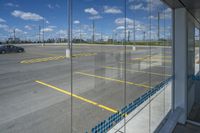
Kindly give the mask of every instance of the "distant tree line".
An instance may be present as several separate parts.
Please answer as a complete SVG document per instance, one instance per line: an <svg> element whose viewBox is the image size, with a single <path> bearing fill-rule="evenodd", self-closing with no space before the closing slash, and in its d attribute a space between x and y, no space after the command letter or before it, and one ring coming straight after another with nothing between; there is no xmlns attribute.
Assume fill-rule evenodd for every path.
<svg viewBox="0 0 200 133"><path fill-rule="evenodd" d="M129 45L146 45L159 46L163 46L172 45L172 42L169 40L164 39L160 39L157 41L153 40L139 41L129 41L121 40L121 41L110 39L106 40L106 41L101 39L93 41L89 39L88 40L78 39L73 39L72 42L75 43L80 43L97 44L106 44L104 45L109 44L120 45L124 44ZM14 38L9 38L4 42L0 41L0 44L18 44L35 43L67 43L68 41L68 39L62 38L50 38L43 41L37 41L39 40L34 41L30 40L21 40L18 38L12 39Z"/></svg>

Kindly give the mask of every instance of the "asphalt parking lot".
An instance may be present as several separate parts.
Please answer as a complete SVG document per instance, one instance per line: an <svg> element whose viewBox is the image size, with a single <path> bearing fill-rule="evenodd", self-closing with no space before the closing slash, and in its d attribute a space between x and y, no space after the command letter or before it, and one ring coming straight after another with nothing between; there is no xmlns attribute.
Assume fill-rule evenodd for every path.
<svg viewBox="0 0 200 133"><path fill-rule="evenodd" d="M98 123L119 110L127 104L133 101L152 87L153 87L171 75L171 68L172 60L170 47L154 47L150 48L146 47L138 47L133 52L132 47L126 47L126 68L125 65L124 47L120 46L107 46L99 45L95 46L83 45L77 45L73 46L73 56L72 61L73 71L73 75L71 78L71 65L70 58L66 58L65 55L66 46L38 46L31 45L29 46L24 46L26 53L8 54L0 55L0 128L0 132L5 133L69 133L72 125L73 132L77 133L81 133L89 130ZM126 90L124 92L124 86L126 82ZM125 68L126 70L126 81L125 78ZM71 117L73 118L71 124Z"/></svg>

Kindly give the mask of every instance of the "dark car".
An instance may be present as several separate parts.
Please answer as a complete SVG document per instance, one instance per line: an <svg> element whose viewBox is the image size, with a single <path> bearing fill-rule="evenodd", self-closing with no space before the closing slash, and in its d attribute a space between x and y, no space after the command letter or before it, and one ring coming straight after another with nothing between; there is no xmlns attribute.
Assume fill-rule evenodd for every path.
<svg viewBox="0 0 200 133"><path fill-rule="evenodd" d="M10 53L14 53L15 52L20 53L25 51L24 48L12 45L3 45L1 46L0 47L0 52L1 54Z"/></svg>

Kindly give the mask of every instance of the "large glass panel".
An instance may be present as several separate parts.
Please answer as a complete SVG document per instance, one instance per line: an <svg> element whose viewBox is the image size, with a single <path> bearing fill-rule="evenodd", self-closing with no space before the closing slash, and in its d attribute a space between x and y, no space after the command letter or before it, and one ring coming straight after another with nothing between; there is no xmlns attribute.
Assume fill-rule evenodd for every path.
<svg viewBox="0 0 200 133"><path fill-rule="evenodd" d="M118 120L116 119L115 121L120 121L123 117L124 113L118 112L124 105L124 89L125 79L124 70L121 70L122 66L124 66L124 30L125 26L124 11L124 0L95 1L81 0L73 0L73 43L72 47L73 51L72 53L73 71L73 106L72 118L73 116L72 124L73 132L77 133L84 132L105 132L109 130L116 123L108 117L114 114L118 115Z"/></svg>
<svg viewBox="0 0 200 133"><path fill-rule="evenodd" d="M151 87L150 78L151 72L149 71L151 66L149 61L150 55L150 20L149 16L150 10L150 1L145 1L136 0L127 2L127 18L130 20L126 22L127 27L126 36L127 36L126 41L127 39L126 48L126 81L134 83L130 85L127 83L126 90L126 104L128 109L127 113L126 122L133 121L129 123L125 128L127 133L131 132L130 124L134 128L136 132L146 133L150 131L150 112L149 101L148 97L142 97L142 95L149 91ZM142 126L145 127L146 128L142 128Z"/></svg>
<svg viewBox="0 0 200 133"><path fill-rule="evenodd" d="M191 112L195 99L194 94L195 96L195 80L190 77L195 75L195 52L196 54L195 49L195 25L193 21L191 20L191 16L188 15L188 20L187 27L188 31L187 36L187 114L189 119L190 117L189 113Z"/></svg>
<svg viewBox="0 0 200 133"><path fill-rule="evenodd" d="M200 65L200 61L199 58L200 60L199 56L200 50L199 52L200 40L200 30L197 28L195 28L195 74L197 74L198 73L200 69L199 70Z"/></svg>
<svg viewBox="0 0 200 133"><path fill-rule="evenodd" d="M188 34L187 38L188 42L187 49L187 66L188 72L187 70L188 79L187 83L188 89L189 92L190 87L191 89L194 83L194 80L191 78L190 77L191 75L195 75L195 30L194 23L192 21L188 21L188 31L187 36Z"/></svg>
<svg viewBox="0 0 200 133"><path fill-rule="evenodd" d="M126 58L127 62L126 69L126 77L127 81L134 81L137 86L126 86L126 103L128 110L132 111L126 118L127 123L126 126L126 132L132 132L132 127L137 132L154 132L171 108L171 91L172 87L170 81L172 74L172 45L171 36L172 30L171 9L158 0L155 1L151 0L144 2L139 1L135 0L136 1L131 1L128 5L130 10L127 9L127 14L128 18L132 18L136 21L131 24L127 24L127 35ZM138 101L143 104L138 104L137 108L133 111L132 107ZM138 15L138 14L142 14L142 17ZM132 41L130 35L132 35ZM134 102L130 101L133 100Z"/></svg>
<svg viewBox="0 0 200 133"><path fill-rule="evenodd" d="M172 9L170 9L166 4L164 9L165 27L164 34L165 42L165 49L164 53L166 62L165 63L165 81L167 80L168 82L165 87L164 97L165 97L165 115L169 114L168 113L172 108L172 93L173 85L172 87L173 73L173 48L172 33L173 29L172 31L173 24L171 23L173 22L172 17Z"/></svg>
<svg viewBox="0 0 200 133"><path fill-rule="evenodd" d="M152 24L151 35L151 41L154 40L155 36L157 36L157 40L158 46L152 46L151 51L152 54L151 59L151 72L154 73L159 73L159 75L157 75L151 74L151 82L153 87L154 87L159 84L161 84L171 76L172 62L171 46L170 42L171 32L171 15L172 17L171 9L169 8L160 1L152 1L151 20ZM171 94L169 90L167 90L171 88L165 85L161 86L161 90L154 96L151 97L151 132L152 132L158 127L160 123L169 111L171 99L170 98Z"/></svg>
<svg viewBox="0 0 200 133"><path fill-rule="evenodd" d="M171 10L160 1L142 1L136 0L132 1L95 1L73 0L73 28L72 33L73 37L72 54L73 78L73 93L72 126L73 132L114 132L118 131L125 132L131 132L130 124L138 132L153 132L163 119L171 108L171 85L168 83L171 76L172 61L171 22ZM125 122L127 123L124 128Z"/></svg>
<svg viewBox="0 0 200 133"><path fill-rule="evenodd" d="M0 33L2 45L0 48L1 53L0 58L0 132L3 133L69 133L71 125L70 116L71 109L70 84L70 60L65 57L65 51L67 47L66 42L67 16L66 9L67 11L66 1L28 0L13 1L1 0L0 3Z"/></svg>
<svg viewBox="0 0 200 133"><path fill-rule="evenodd" d="M172 67L171 14L171 10L159 0L66 0L55 1L45 0L14 1L10 2L3 0L0 3L0 80L0 132L7 133L54 133L111 132L117 132L132 133L134 128L135 132L143 133L154 132L156 128L170 110L171 108L171 85L168 80L172 76L171 65Z"/></svg>

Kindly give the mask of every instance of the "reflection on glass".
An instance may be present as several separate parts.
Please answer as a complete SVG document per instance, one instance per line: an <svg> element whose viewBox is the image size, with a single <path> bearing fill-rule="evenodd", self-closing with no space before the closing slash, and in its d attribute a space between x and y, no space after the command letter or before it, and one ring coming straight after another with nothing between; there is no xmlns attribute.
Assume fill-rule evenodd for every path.
<svg viewBox="0 0 200 133"><path fill-rule="evenodd" d="M200 30L196 28L195 29L195 73L196 75L199 71L199 63L200 65L199 56L199 51L200 53L199 49L200 41L199 43L200 39Z"/></svg>
<svg viewBox="0 0 200 133"><path fill-rule="evenodd" d="M171 109L171 100L172 52L171 28L172 30L171 17L171 9L159 0L117 0L71 0L65 1L63 0L47 3L47 1L25 1L22 3L10 3L3 1L0 4L5 6L3 13L0 11L0 16L12 10L10 18L7 21L0 17L0 36L7 35L1 41L10 49L9 54L2 52L0 56L1 66L0 73L2 82L0 88L0 104L3 108L0 112L0 128L0 132L14 132L18 133L25 132L64 133L101 132L99 133L121 131L125 133L132 133L131 128L139 132L154 132L156 128Z"/></svg>
<svg viewBox="0 0 200 133"><path fill-rule="evenodd" d="M116 130L127 132L131 132L123 126L127 121L137 119L134 126L139 127L137 121L140 121L141 114L143 114L143 124L146 128L140 128L141 132L153 132L171 108L171 87L168 83L172 77L171 68L172 64L171 25L171 10L160 1L149 1L143 2L135 0L126 3L123 1L110 1L102 2L90 1L88 6L74 6L79 4L86 5L86 1L81 1L75 0L73 5L73 55L79 55L79 57L73 56L73 71L73 93L79 96L73 100L73 128L74 132L82 131L97 132L110 132L114 131L112 127ZM126 4L126 8L124 8L123 4ZM141 111L142 113L137 113Z"/></svg>
<svg viewBox="0 0 200 133"><path fill-rule="evenodd" d="M116 113L120 116L124 114L118 113L121 107L124 107L124 85L125 81L124 76L124 71L119 68L123 66L124 52L123 42L124 38L124 31L123 33L124 25L124 0L114 1L87 1L73 0L73 55L79 55L79 57L73 57L73 93L81 97L82 98L75 97L73 101L73 113L72 111L73 119L73 131L76 132L92 131L95 132L93 128L100 122L104 125L104 129L98 129L98 132L108 131L112 126L113 124L104 122L108 117Z"/></svg>
<svg viewBox="0 0 200 133"><path fill-rule="evenodd" d="M10 1L2 0L0 3L0 52L4 51L0 56L0 96L0 133L71 133L70 129L71 123L70 119L71 115L70 113L71 109L70 90L71 87L70 82L70 60L65 58L66 40L66 16L67 5L66 1L55 1L55 4L51 1L41 1L37 0L21 1Z"/></svg>

